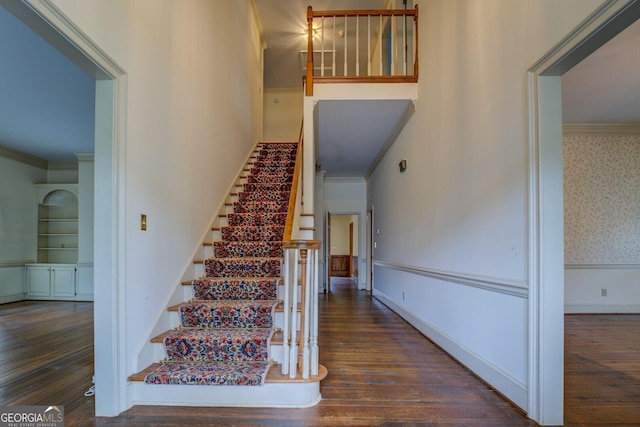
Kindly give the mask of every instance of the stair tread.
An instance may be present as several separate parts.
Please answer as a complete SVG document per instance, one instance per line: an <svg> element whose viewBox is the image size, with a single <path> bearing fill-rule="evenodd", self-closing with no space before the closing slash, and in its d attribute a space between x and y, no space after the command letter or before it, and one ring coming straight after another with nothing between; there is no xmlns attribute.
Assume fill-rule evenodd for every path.
<svg viewBox="0 0 640 427"><path fill-rule="evenodd" d="M227 278L221 277L222 278L216 277L207 277L205 276L200 278L191 280L186 280L181 282L181 285L186 286L192 286L194 280L214 280L227 281L234 280L241 281L239 280L246 281L255 281L272 280L274 279L278 281L277 285L284 285L284 278L282 277L269 278L261 277L251 277L235 278L231 277ZM300 283L297 284L300 285Z"/></svg>
<svg viewBox="0 0 640 427"><path fill-rule="evenodd" d="M175 332L181 329L179 327L174 329L168 330L151 338L150 342L155 343L163 343L165 338ZM282 345L283 341L283 332L280 330L276 330L272 336L270 341L272 345ZM298 332L296 332L296 341L298 338ZM201 329L208 329L206 328L198 328Z"/></svg>
<svg viewBox="0 0 640 427"><path fill-rule="evenodd" d="M318 368L318 375L311 376L307 379L302 378L301 372L295 377L297 378L292 379L287 375L283 375L281 371L282 369L280 364L274 364L269 370L265 379L265 384L274 383L306 383L322 381L327 376L328 372L327 368L320 364ZM140 371L129 376L127 381L136 382L144 382L146 376L162 365L159 363L152 363L152 364Z"/></svg>
<svg viewBox="0 0 640 427"><path fill-rule="evenodd" d="M272 300L193 300L186 302L182 302L168 307L166 311L173 312L178 312L181 305L186 305L192 303L205 303L209 302L222 304L223 303L228 303L239 302L243 303L247 302L262 303L266 303L274 301ZM275 308L275 312L283 312L283 304L280 300ZM297 310L299 313L300 309L300 305L298 302Z"/></svg>

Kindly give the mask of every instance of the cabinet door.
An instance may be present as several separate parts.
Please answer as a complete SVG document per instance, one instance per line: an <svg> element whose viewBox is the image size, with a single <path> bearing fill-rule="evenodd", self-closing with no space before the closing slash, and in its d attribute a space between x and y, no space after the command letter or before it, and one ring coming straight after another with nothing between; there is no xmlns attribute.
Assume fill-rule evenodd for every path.
<svg viewBox="0 0 640 427"><path fill-rule="evenodd" d="M58 266L52 266L51 271L52 295L54 297L75 297L76 279L76 267Z"/></svg>
<svg viewBox="0 0 640 427"><path fill-rule="evenodd" d="M30 266L26 268L27 284L27 297L50 297L51 293L50 280L50 266Z"/></svg>

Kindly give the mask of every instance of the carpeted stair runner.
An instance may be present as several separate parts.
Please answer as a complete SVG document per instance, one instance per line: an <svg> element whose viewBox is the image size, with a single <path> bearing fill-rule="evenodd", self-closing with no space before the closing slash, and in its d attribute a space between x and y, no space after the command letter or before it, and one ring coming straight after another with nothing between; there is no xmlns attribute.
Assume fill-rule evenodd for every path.
<svg viewBox="0 0 640 427"><path fill-rule="evenodd" d="M146 376L145 382L152 384L238 385L262 385L271 364L270 340L275 330L274 315L277 302L277 288L281 275L281 267L283 259L282 242L294 169L297 144L263 144L259 154L251 166L247 181L234 204L234 212L227 215L227 226L220 228L222 239L213 245L214 256L204 261L205 277L193 281L194 300L179 306L180 327L164 338L166 360L161 366Z"/></svg>

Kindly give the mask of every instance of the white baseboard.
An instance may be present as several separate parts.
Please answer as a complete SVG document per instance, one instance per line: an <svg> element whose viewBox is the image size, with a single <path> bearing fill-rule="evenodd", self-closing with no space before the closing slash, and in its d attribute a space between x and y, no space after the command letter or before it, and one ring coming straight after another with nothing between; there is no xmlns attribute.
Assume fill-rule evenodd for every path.
<svg viewBox="0 0 640 427"><path fill-rule="evenodd" d="M526 410L528 403L528 393L527 386L465 347L442 332L397 304L382 293L374 289L372 294L389 308L395 312L461 363L518 406Z"/></svg>
<svg viewBox="0 0 640 427"><path fill-rule="evenodd" d="M640 313L640 305L588 305L572 304L570 305L565 305L565 314L633 314Z"/></svg>
<svg viewBox="0 0 640 427"><path fill-rule="evenodd" d="M0 296L0 304L10 303L25 300L25 294L23 293L18 293L20 294L16 294Z"/></svg>

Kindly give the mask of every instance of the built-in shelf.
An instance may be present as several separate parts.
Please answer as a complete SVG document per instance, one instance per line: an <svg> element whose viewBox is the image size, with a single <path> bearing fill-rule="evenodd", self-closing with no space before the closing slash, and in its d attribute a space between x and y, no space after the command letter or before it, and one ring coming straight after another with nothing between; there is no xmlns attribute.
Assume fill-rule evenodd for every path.
<svg viewBox="0 0 640 427"><path fill-rule="evenodd" d="M59 188L48 188L39 195L38 202L37 262L41 263L53 263L72 264L78 262L78 200L72 189L63 187Z"/></svg>

